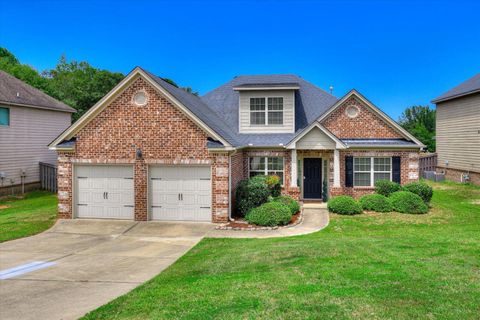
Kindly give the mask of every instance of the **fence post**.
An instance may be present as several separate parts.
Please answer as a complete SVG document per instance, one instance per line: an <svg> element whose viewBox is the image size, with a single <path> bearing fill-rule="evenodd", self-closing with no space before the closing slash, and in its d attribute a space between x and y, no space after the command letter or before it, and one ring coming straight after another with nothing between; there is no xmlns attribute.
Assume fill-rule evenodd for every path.
<svg viewBox="0 0 480 320"><path fill-rule="evenodd" d="M46 163L41 162L39 163L40 169L40 176L41 188L55 193L57 192L57 167L54 165Z"/></svg>

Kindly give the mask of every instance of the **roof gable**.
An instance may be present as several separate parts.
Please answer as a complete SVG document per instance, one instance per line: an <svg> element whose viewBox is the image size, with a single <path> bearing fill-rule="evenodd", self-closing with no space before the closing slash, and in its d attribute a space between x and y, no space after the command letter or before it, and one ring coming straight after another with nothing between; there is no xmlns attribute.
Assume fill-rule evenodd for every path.
<svg viewBox="0 0 480 320"><path fill-rule="evenodd" d="M78 120L51 143L49 147L53 149L63 141L72 139L75 135L80 130L101 112L121 93L137 79L141 77L170 101L175 106L185 113L185 114L205 131L209 135L219 141L225 146L230 147L231 143L224 138L224 136L229 137L231 141L235 141L223 124L210 109L197 97L181 89L175 87L138 67L131 71L121 82L91 108ZM218 119L218 123L215 127L218 131L222 131L222 134L211 128L206 122L214 121Z"/></svg>
<svg viewBox="0 0 480 320"><path fill-rule="evenodd" d="M318 118L318 122L323 124L337 109L343 106L348 100L352 98L357 99L365 106L381 121L383 121L390 128L398 133L402 137L406 139L414 142L421 147L425 146L417 139L377 107L373 104L357 91L353 89L343 97L326 112ZM340 137L344 139L347 138L356 138L354 137ZM398 138L396 137L389 137L392 138Z"/></svg>
<svg viewBox="0 0 480 320"><path fill-rule="evenodd" d="M0 103L44 109L74 113L76 110L41 91L5 72L0 70Z"/></svg>

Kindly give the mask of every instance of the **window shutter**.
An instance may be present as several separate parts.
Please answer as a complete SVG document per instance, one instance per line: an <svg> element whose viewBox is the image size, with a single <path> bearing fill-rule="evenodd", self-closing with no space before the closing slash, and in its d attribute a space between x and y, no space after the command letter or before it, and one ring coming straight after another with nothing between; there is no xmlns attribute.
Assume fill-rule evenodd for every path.
<svg viewBox="0 0 480 320"><path fill-rule="evenodd" d="M394 182L401 183L401 157L392 157L392 181Z"/></svg>
<svg viewBox="0 0 480 320"><path fill-rule="evenodd" d="M352 156L348 156L346 157L345 158L345 186L348 187L353 187L353 158Z"/></svg>

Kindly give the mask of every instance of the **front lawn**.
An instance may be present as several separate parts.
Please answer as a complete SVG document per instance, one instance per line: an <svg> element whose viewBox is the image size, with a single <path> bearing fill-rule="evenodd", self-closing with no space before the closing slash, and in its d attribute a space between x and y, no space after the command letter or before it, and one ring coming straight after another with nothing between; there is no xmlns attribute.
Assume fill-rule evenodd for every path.
<svg viewBox="0 0 480 320"><path fill-rule="evenodd" d="M332 216L332 221L326 229L311 235L276 239L205 239L168 269L150 281L127 294L88 314L86 319L279 319L477 319L480 312L480 200L480 188L449 183L435 184L435 193L432 201L433 209L426 215L411 215L396 213L365 214L356 216Z"/></svg>
<svg viewBox="0 0 480 320"><path fill-rule="evenodd" d="M57 204L57 199L56 195L48 192L40 191L37 191L26 194L24 198L17 198L11 197L0 200L0 242L33 235L41 232L51 227L56 220Z"/></svg>

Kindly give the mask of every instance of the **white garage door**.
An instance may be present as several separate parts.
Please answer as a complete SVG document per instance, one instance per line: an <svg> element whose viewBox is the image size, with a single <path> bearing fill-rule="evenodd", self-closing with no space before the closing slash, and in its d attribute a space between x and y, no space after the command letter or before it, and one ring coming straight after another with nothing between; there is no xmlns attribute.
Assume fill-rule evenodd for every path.
<svg viewBox="0 0 480 320"><path fill-rule="evenodd" d="M129 166L97 165L91 165L89 166L75 166L75 178L76 182L75 195L75 201L76 217L81 218L127 219L134 219L134 192L133 167Z"/></svg>
<svg viewBox="0 0 480 320"><path fill-rule="evenodd" d="M150 168L150 190L151 220L174 220L197 221L211 221L211 201L211 191L212 187L211 178L211 171L210 167L202 166L156 166Z"/></svg>

